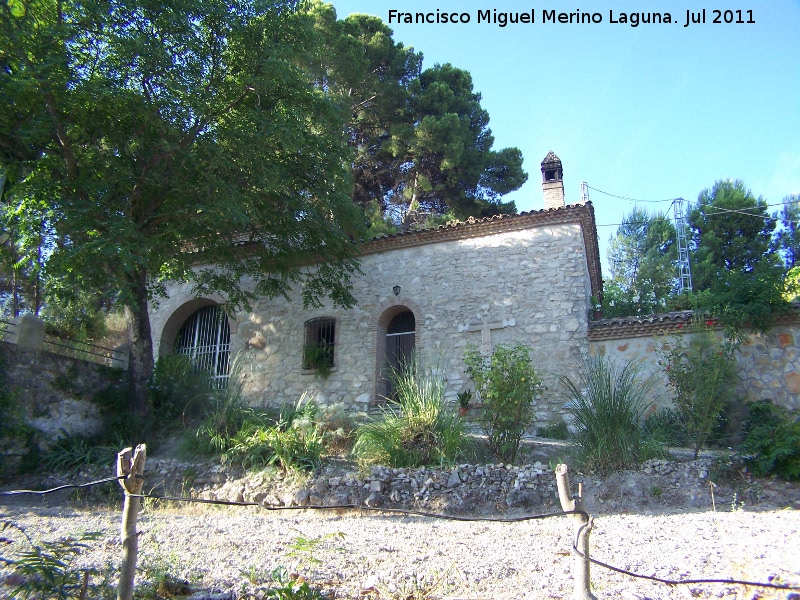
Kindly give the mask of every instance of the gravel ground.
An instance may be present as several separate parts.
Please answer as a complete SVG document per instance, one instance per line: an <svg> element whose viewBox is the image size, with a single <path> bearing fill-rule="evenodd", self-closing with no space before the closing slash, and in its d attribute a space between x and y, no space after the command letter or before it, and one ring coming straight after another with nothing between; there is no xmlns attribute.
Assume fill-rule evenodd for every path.
<svg viewBox="0 0 800 600"><path fill-rule="evenodd" d="M571 522L565 517L515 523L459 522L404 516L303 511L266 512L258 508L213 508L183 505L179 507L153 508L146 506L139 519L140 545L138 584L164 573L186 580L198 598L225 592L216 598L241 598L267 584L271 570L283 566L302 575L337 598L430 598L469 599L568 598L572 592ZM592 558L646 575L675 579L720 578L800 583L800 511L791 509L754 511L725 509L721 511L597 515L591 538ZM120 514L117 510L68 508L35 500L0 505L0 520L12 521L37 538L51 540L85 531L102 532L81 560L113 572L121 554L118 532ZM594 565L591 580L596 598L653 598L796 598L787 592L773 592L729 584L697 584L672 587L630 578ZM310 555L292 556L291 542L298 539L319 540ZM8 529L2 535L12 541L15 533ZM341 531L343 539L332 537Z"/></svg>

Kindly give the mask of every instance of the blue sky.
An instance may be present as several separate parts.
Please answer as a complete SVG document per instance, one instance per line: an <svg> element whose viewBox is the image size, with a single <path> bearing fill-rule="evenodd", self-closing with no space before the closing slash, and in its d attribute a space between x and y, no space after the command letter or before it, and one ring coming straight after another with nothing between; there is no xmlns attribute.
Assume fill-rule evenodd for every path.
<svg viewBox="0 0 800 600"><path fill-rule="evenodd" d="M424 53L423 68L446 62L469 71L489 113L496 149L515 145L522 151L529 180L520 190L510 195L521 211L542 209L540 162L551 149L562 159L567 203L580 200L580 183L620 196L649 200L679 197L695 202L700 191L720 179L739 178L771 204L781 202L787 194L800 194L800 0L746 0L740 3L697 0L601 0L530 2L515 0L332 0L340 19L355 12L377 15L388 23L389 11L469 13L469 24L391 24L395 39ZM589 196L595 207L602 253L615 227L602 225L618 223L634 203L605 195L592 189ZM503 12L535 12L536 23L501 26L477 22L479 9ZM541 23L542 10L600 13L602 24ZM676 23L628 25L608 22L633 11L669 12ZM715 8L740 9L745 22L751 15L755 23L712 23ZM698 13L705 8L707 23L684 26L687 10ZM667 210L670 202L645 206Z"/></svg>

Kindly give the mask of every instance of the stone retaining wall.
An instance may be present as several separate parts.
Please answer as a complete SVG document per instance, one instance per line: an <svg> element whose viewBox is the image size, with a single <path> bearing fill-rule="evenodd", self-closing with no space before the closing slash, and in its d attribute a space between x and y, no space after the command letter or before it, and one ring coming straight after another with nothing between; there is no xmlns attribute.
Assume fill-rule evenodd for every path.
<svg viewBox="0 0 800 600"><path fill-rule="evenodd" d="M519 466L496 464L479 465L463 464L447 468L395 468L372 466L368 473L330 465L310 476L283 474L275 469L247 472L208 463L198 465L171 459L149 459L146 468L146 485L158 494L175 493L211 501L248 502L268 507L338 506L347 505L406 509L461 514L494 514L506 512L546 513L560 510L553 469L540 462ZM742 464L721 456L687 461L649 460L636 470L617 473L604 477L572 473L572 486L583 483L588 509L593 512L622 511L664 507L709 508L745 501L749 507L762 503L800 507L796 487L774 479L754 483Z"/></svg>
<svg viewBox="0 0 800 600"><path fill-rule="evenodd" d="M19 416L32 434L33 438L23 435L22 427L17 427L11 436L0 440L0 458L3 462L0 472L14 472L24 457L34 448L41 452L50 447L54 441L68 435L88 436L97 433L102 426L99 407L91 400L96 393L108 387L113 380L119 377L119 372L105 366L44 351L33 351L12 343L0 341L0 363L4 372L6 388L15 413Z"/></svg>

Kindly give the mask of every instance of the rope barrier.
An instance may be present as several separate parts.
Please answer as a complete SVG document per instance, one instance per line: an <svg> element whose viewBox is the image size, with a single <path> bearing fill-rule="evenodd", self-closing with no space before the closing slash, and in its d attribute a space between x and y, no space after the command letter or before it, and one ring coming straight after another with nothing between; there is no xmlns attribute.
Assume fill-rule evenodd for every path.
<svg viewBox="0 0 800 600"><path fill-rule="evenodd" d="M589 557L589 561L593 564L631 577L653 581L672 586L681 585L720 583L785 590L800 590L800 586L793 586L786 584L775 584L729 579L701 579L679 580L672 580L639 574L617 567ZM586 558L584 554L578 549L577 544L580 533L590 524L586 523L580 528L572 545L573 551L582 558Z"/></svg>
<svg viewBox="0 0 800 600"><path fill-rule="evenodd" d="M178 496L162 496L150 494L125 494L133 498L146 498L164 501L184 502L228 506L256 506L268 511L327 510L339 511L344 510L352 510L387 513L455 521L512 523L536 520L572 515L579 515L590 518L586 511L564 511L508 518L467 517L455 515L449 515L404 509L378 507L356 504L347 504L327 506L310 505L304 506L272 506L259 503L203 499ZM727 584L783 590L800 590L800 586L794 586L786 584L777 584L731 579L702 579L672 580L635 573L589 557L589 561L593 564L630 577L652 581L671 586L701 584ZM85 488L123 479L127 476L117 476L81 484L65 485L46 490L17 490L0 492L0 496L8 496L26 494L43 495L67 489ZM578 538L589 523L580 526L572 545L573 551L581 558L587 558L577 547Z"/></svg>
<svg viewBox="0 0 800 600"><path fill-rule="evenodd" d="M256 506L268 511L326 510L340 511L345 510L353 510L377 512L432 518L443 520L471 522L488 522L511 523L529 521L574 514L587 514L581 511L548 513L509 518L468 517L456 515L450 515L403 509L379 507L373 507L366 505L355 504L291 506L274 506L261 504L254 502L245 502L202 499L198 498L161 496L149 494L130 494L129 496L135 498L148 498L157 500L232 506Z"/></svg>
<svg viewBox="0 0 800 600"><path fill-rule="evenodd" d="M0 492L0 496L27 495L44 495L68 489L73 489L84 488L119 480L125 479L127 476L117 476L81 484L68 484L45 490L16 490Z"/></svg>

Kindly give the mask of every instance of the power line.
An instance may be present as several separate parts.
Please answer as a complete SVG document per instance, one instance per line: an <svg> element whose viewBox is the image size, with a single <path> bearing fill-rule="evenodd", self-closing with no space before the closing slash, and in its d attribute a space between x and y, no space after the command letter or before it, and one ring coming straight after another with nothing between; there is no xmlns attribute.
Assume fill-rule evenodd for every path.
<svg viewBox="0 0 800 600"><path fill-rule="evenodd" d="M785 221L781 218L775 219L771 216L748 212L746 210L732 209L726 209L715 207L707 204L704 208L714 210L713 214L737 213L758 218L774 220L795 225L800 225L800 222L791 220ZM600 224L596 224L596 227L607 227L629 225L640 225L649 223L649 221L632 221L630 222ZM770 208L780 206L787 206L793 203L776 203L774 204L767 205L763 208Z"/></svg>
<svg viewBox="0 0 800 600"><path fill-rule="evenodd" d="M587 185L588 188L608 196L633 202L652 203L671 202L675 200L675 198L671 198L658 200L651 200L631 198L609 193L594 187Z"/></svg>

